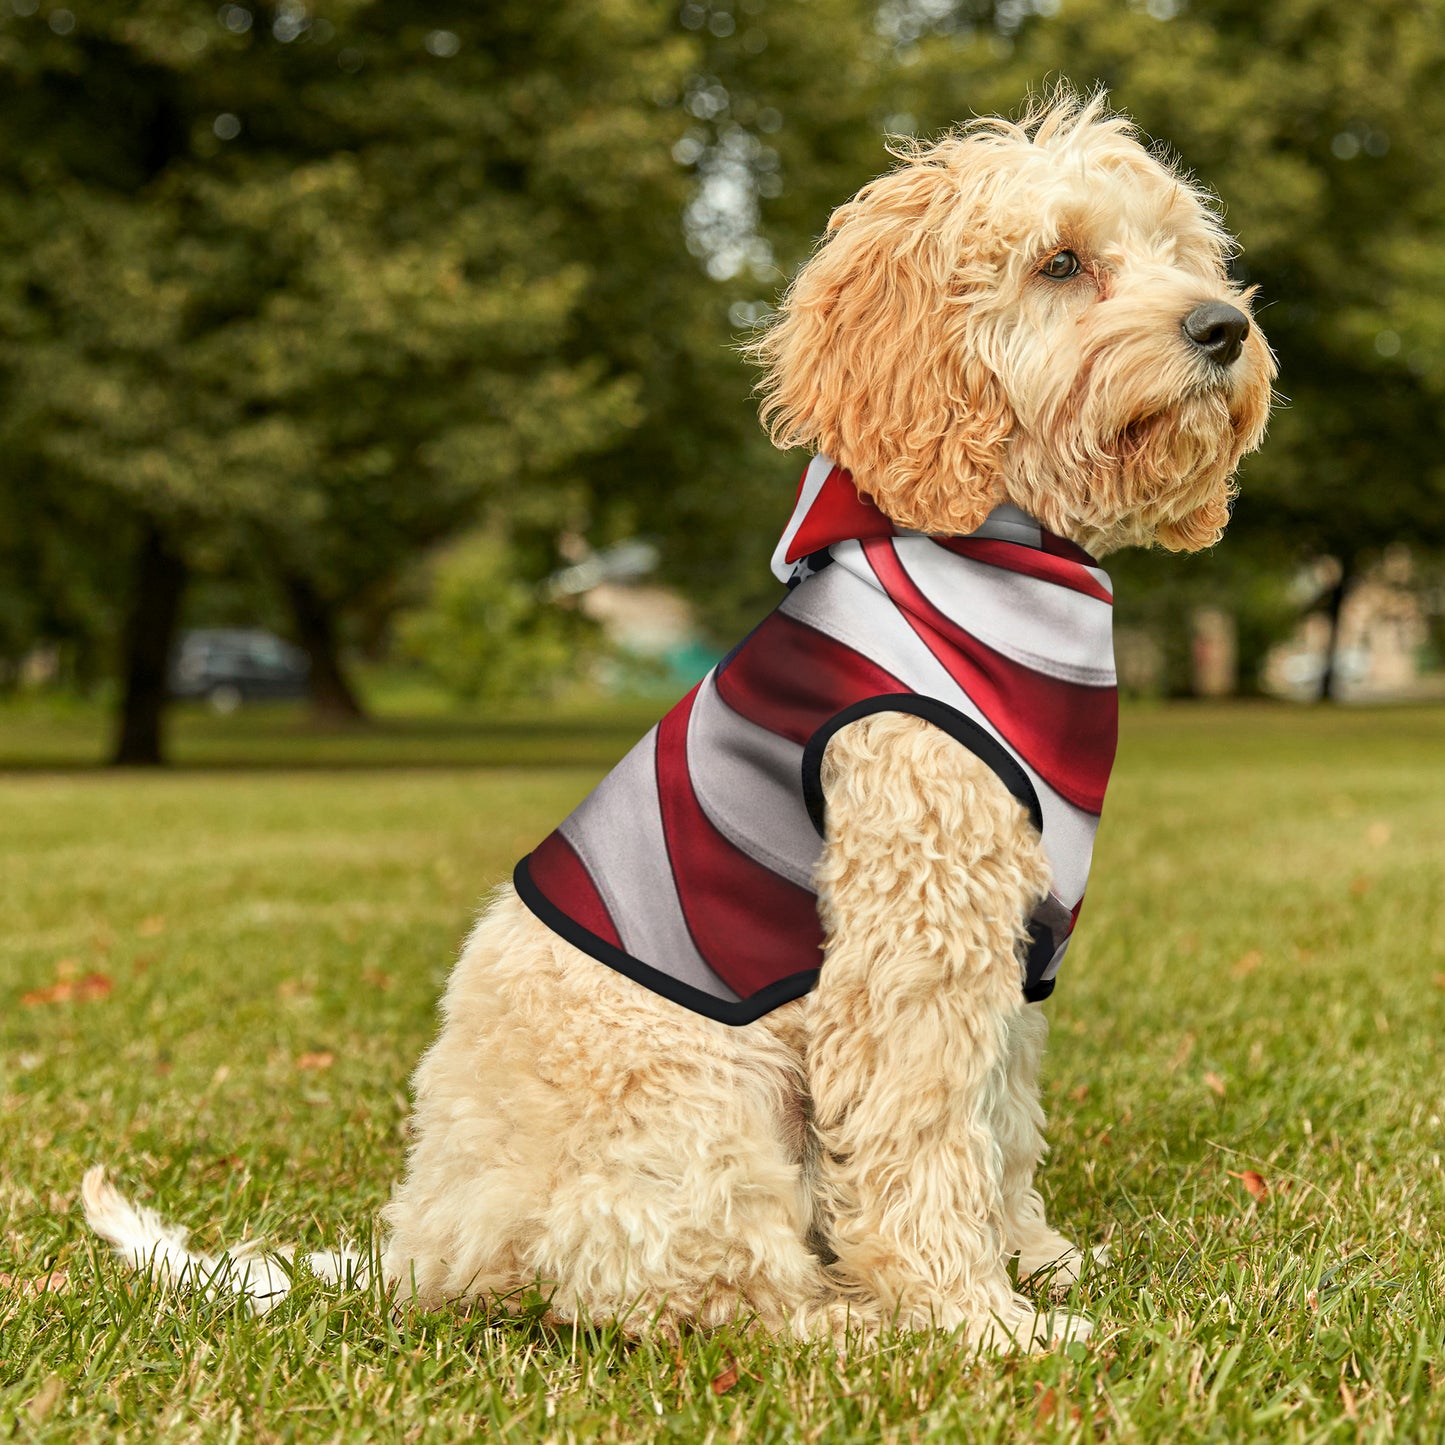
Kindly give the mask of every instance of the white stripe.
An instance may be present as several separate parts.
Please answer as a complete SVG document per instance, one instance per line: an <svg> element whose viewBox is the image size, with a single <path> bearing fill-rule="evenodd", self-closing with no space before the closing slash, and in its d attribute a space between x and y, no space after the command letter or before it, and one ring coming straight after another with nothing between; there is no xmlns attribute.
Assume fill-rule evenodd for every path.
<svg viewBox="0 0 1445 1445"><path fill-rule="evenodd" d="M796 564L786 561L787 552L834 466L833 462L825 456L819 455L813 458L805 472L801 489L794 510L771 559L771 570L780 582L787 583L790 579Z"/></svg>
<svg viewBox="0 0 1445 1445"><path fill-rule="evenodd" d="M710 820L730 841L758 863L811 892L822 842L812 825L803 800L801 782L802 747L740 716L721 698L710 674L700 689L691 714L687 741L689 770L696 797Z"/></svg>
<svg viewBox="0 0 1445 1445"><path fill-rule="evenodd" d="M988 516L982 526L969 535L976 538L1020 543L1037 550L1042 547L1042 530L1039 523L1018 507L1006 503L998 506Z"/></svg>
<svg viewBox="0 0 1445 1445"><path fill-rule="evenodd" d="M656 770L657 728L653 728L561 825L559 831L576 852L592 878L618 930L624 950L637 959L711 995L731 1001L739 998L698 954L681 909L663 831Z"/></svg>
<svg viewBox="0 0 1445 1445"><path fill-rule="evenodd" d="M1113 658L1112 605L1051 582L954 554L928 541L896 538L891 545L905 572L937 610L987 646L1027 668L1061 681L1088 686L1114 688L1117 684ZM835 548L835 560L876 589L879 585L860 547Z"/></svg>
<svg viewBox="0 0 1445 1445"><path fill-rule="evenodd" d="M1039 797L1044 824L1043 843L1053 872L1053 894L1070 910L1084 894L1098 819L1064 799L1012 748L981 709L956 682L876 584L865 582L844 566L833 565L795 588L781 605L780 610L863 654L900 680L910 690L946 702L983 727L1007 749L1028 775Z"/></svg>

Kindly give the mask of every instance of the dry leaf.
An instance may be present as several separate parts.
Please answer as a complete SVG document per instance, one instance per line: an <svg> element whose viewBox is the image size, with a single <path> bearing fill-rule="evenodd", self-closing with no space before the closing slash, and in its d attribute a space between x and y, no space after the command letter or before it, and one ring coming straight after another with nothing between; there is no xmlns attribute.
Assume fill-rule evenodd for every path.
<svg viewBox="0 0 1445 1445"><path fill-rule="evenodd" d="M1044 1388L1037 1398L1035 1417L1035 1423L1040 1426L1052 1424L1055 1418L1057 1406L1057 1396L1054 1388Z"/></svg>
<svg viewBox="0 0 1445 1445"><path fill-rule="evenodd" d="M21 996L20 1002L23 1007L33 1007L50 1003L66 1001L73 995L73 984L63 981L47 987L27 992Z"/></svg>
<svg viewBox="0 0 1445 1445"><path fill-rule="evenodd" d="M711 1380L711 1390L716 1395L722 1395L734 1388L738 1382L739 1374L737 1363L734 1357L729 1354L727 1367Z"/></svg>
<svg viewBox="0 0 1445 1445"><path fill-rule="evenodd" d="M1364 875L1358 875L1350 881L1349 890L1351 895L1357 898L1364 897L1370 890L1372 886L1372 880Z"/></svg>
<svg viewBox="0 0 1445 1445"><path fill-rule="evenodd" d="M1226 1083L1222 1076L1213 1071L1207 1071L1203 1077L1203 1081L1210 1090L1222 1099L1226 1094Z"/></svg>
<svg viewBox="0 0 1445 1445"><path fill-rule="evenodd" d="M1166 1067L1168 1072L1172 1073L1178 1070L1190 1057L1194 1049L1196 1041L1195 1036L1191 1033L1186 1033L1183 1038L1174 1055Z"/></svg>
<svg viewBox="0 0 1445 1445"><path fill-rule="evenodd" d="M1434 975L1433 981L1435 986L1439 988L1445 989L1445 972L1439 972Z"/></svg>
<svg viewBox="0 0 1445 1445"><path fill-rule="evenodd" d="M52 1373L28 1403L27 1411L32 1421L38 1423L44 1421L53 1411L64 1395L64 1383L60 1376Z"/></svg>
<svg viewBox="0 0 1445 1445"><path fill-rule="evenodd" d="M34 1298L46 1294L58 1294L68 1292L69 1288L68 1271L63 1267L51 1271L48 1275L27 1278L22 1276L0 1272L0 1289L13 1289L26 1298Z"/></svg>
<svg viewBox="0 0 1445 1445"><path fill-rule="evenodd" d="M1245 977L1255 971L1263 961L1263 953L1257 949L1252 949L1239 958L1232 967L1231 972L1234 977Z"/></svg>
<svg viewBox="0 0 1445 1445"><path fill-rule="evenodd" d="M145 918L139 924L137 930L138 934L143 937L156 937L165 931L166 921L163 916L156 915Z"/></svg>
<svg viewBox="0 0 1445 1445"><path fill-rule="evenodd" d="M295 1059L295 1067L299 1070L314 1070L319 1071L328 1069L334 1064L334 1053L327 1051L306 1052Z"/></svg>
<svg viewBox="0 0 1445 1445"><path fill-rule="evenodd" d="M113 989L113 982L107 974L91 973L79 979L63 978L48 987L28 992L21 997L21 1005L27 1007L73 1001L91 1001L109 996Z"/></svg>
<svg viewBox="0 0 1445 1445"><path fill-rule="evenodd" d="M1228 1171L1230 1177L1237 1179L1248 1193L1256 1200L1262 1199L1269 1193L1269 1186L1266 1180L1256 1170L1248 1169L1240 1172Z"/></svg>
<svg viewBox="0 0 1445 1445"><path fill-rule="evenodd" d="M1078 1086L1070 1092L1069 1096L1073 1101L1081 1103L1085 1101L1089 1092L1089 1086L1086 1082Z"/></svg>
<svg viewBox="0 0 1445 1445"><path fill-rule="evenodd" d="M1357 1400L1354 1393L1342 1377L1339 1384L1339 1391L1345 1414L1348 1419L1354 1420L1358 1418Z"/></svg>

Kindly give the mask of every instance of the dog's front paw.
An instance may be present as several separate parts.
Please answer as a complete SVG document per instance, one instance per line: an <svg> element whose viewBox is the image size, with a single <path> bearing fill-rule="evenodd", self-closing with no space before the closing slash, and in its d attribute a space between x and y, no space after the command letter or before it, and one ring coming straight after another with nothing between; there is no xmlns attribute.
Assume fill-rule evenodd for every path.
<svg viewBox="0 0 1445 1445"><path fill-rule="evenodd" d="M1015 1351L1042 1352L1088 1338L1093 1330L1093 1322L1085 1316L1061 1311L1040 1310L1033 1302L1021 1296L1013 1296L1008 1306L975 1330L970 1329L967 1339L981 1351L1003 1353Z"/></svg>
<svg viewBox="0 0 1445 1445"><path fill-rule="evenodd" d="M1045 1288L1055 1293L1066 1293L1080 1278L1086 1262L1085 1254L1063 1237L1055 1235L1049 1242L1042 1242L1020 1252L1018 1258L1018 1277L1020 1285ZM1089 1250L1087 1258L1097 1265L1106 1263L1109 1258L1108 1245L1098 1245Z"/></svg>

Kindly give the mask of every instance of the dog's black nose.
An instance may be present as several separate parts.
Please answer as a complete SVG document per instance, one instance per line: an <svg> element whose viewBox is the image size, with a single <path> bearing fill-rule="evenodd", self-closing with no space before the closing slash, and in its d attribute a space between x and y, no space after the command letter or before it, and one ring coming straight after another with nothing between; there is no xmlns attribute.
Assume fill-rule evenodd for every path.
<svg viewBox="0 0 1445 1445"><path fill-rule="evenodd" d="M1189 340L1217 364L1227 366L1238 358L1250 329L1250 321L1241 311L1225 303L1211 302L1196 306L1184 319L1182 327Z"/></svg>

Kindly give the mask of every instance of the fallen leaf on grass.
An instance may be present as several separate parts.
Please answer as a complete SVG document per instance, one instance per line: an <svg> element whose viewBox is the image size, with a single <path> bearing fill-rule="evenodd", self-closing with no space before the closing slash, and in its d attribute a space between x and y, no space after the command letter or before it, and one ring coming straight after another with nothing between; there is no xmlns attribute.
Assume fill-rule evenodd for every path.
<svg viewBox="0 0 1445 1445"><path fill-rule="evenodd" d="M334 1064L334 1053L327 1051L317 1051L304 1053L295 1059L295 1068L299 1070L314 1070L319 1071L328 1069Z"/></svg>
<svg viewBox="0 0 1445 1445"><path fill-rule="evenodd" d="M13 1289L25 1298L35 1298L45 1294L59 1294L69 1292L68 1271L64 1268L59 1268L46 1275L28 1278L0 1271L0 1289Z"/></svg>
<svg viewBox="0 0 1445 1445"><path fill-rule="evenodd" d="M1186 1033L1172 1058L1166 1066L1168 1072L1172 1073L1176 1071L1188 1060L1194 1049L1196 1041L1193 1033Z"/></svg>
<svg viewBox="0 0 1445 1445"><path fill-rule="evenodd" d="M1433 982L1436 987L1445 989L1445 972L1439 972L1434 975Z"/></svg>
<svg viewBox="0 0 1445 1445"><path fill-rule="evenodd" d="M1365 896L1371 889L1373 880L1364 875L1358 875L1351 880L1349 887L1349 891L1351 895L1357 898Z"/></svg>
<svg viewBox="0 0 1445 1445"><path fill-rule="evenodd" d="M20 1000L23 1007L33 1007L47 1004L74 1001L84 1002L93 1001L107 996L113 991L113 981L107 974L91 973L81 978L62 978L52 985L25 993Z"/></svg>
<svg viewBox="0 0 1445 1445"><path fill-rule="evenodd" d="M1346 1417L1351 1420L1358 1419L1357 1397L1343 1378L1339 1381L1339 1392Z"/></svg>
<svg viewBox="0 0 1445 1445"><path fill-rule="evenodd" d="M1213 1071L1208 1071L1203 1076L1203 1081L1207 1087L1221 1099L1226 1096L1226 1083L1222 1076Z"/></svg>
<svg viewBox="0 0 1445 1445"><path fill-rule="evenodd" d="M165 931L166 921L163 916L156 915L145 918L139 924L137 928L138 934L143 937L156 937Z"/></svg>
<svg viewBox="0 0 1445 1445"><path fill-rule="evenodd" d="M1078 1086L1070 1092L1069 1096L1073 1101L1081 1103L1085 1101L1089 1092L1089 1086L1086 1082Z"/></svg>
<svg viewBox="0 0 1445 1445"><path fill-rule="evenodd" d="M726 1393L735 1387L739 1378L739 1371L735 1358L729 1355L729 1362L726 1368L711 1380L711 1389L714 1394L719 1396Z"/></svg>
<svg viewBox="0 0 1445 1445"><path fill-rule="evenodd" d="M41 1423L51 1414L64 1395L65 1386L60 1376L52 1373L28 1403L27 1412L34 1423Z"/></svg>
<svg viewBox="0 0 1445 1445"><path fill-rule="evenodd" d="M1057 1406L1057 1396L1054 1388L1045 1388L1038 1396L1036 1404L1035 1417L1035 1425L1042 1426L1052 1424L1055 1418Z"/></svg>
<svg viewBox="0 0 1445 1445"><path fill-rule="evenodd" d="M1232 967L1231 972L1234 977L1238 978L1247 976L1258 968L1263 961L1263 953L1257 949L1252 949L1239 958Z"/></svg>
<svg viewBox="0 0 1445 1445"><path fill-rule="evenodd" d="M1230 1177L1237 1179L1248 1193L1256 1200L1264 1199L1269 1191L1268 1182L1256 1170L1248 1169L1240 1172L1228 1171Z"/></svg>

